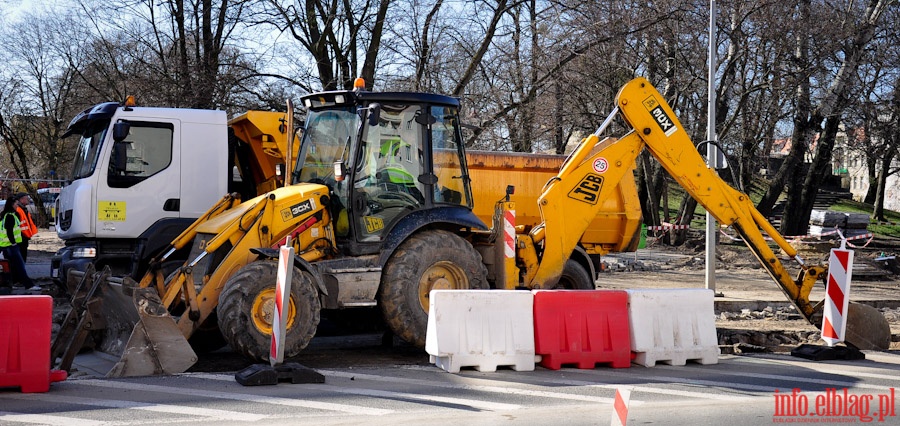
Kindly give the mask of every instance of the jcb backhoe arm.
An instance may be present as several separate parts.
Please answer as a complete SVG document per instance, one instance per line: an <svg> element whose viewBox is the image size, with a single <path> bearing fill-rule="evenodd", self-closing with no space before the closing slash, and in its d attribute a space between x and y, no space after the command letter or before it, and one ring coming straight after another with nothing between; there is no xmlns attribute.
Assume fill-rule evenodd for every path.
<svg viewBox="0 0 900 426"><path fill-rule="evenodd" d="M763 266L805 318L810 321L814 310L809 300L809 295L815 283L825 271L823 267L806 265L796 251L755 208L748 196L732 188L709 168L694 146L687 133L661 95L645 79L635 79L622 88L617 97L617 105L626 121L650 152L679 184L722 224L734 227ZM763 237L762 231L766 232L781 249L798 263L801 269L798 279L794 280Z"/></svg>
<svg viewBox="0 0 900 426"><path fill-rule="evenodd" d="M543 242L542 254L535 267L526 269L524 282L527 287L542 288L552 286L559 278L566 260L578 243L579 238L596 211L600 202L609 196L619 180L631 177L631 169L638 155L645 147L681 186L722 224L734 227L788 298L808 321L815 324L816 306L810 303L809 296L814 285L825 273L825 267L807 265L796 251L755 208L748 196L732 188L709 169L666 101L646 79L638 78L626 84L617 95L617 108L596 133L585 139L539 198L544 224L533 229L530 236L519 236L519 248ZM621 139L598 142L598 137L618 111L633 130ZM763 231L801 268L797 280L793 279L764 238ZM857 318L867 326L888 327L886 320L876 311L867 318ZM852 311L847 330L853 328Z"/></svg>

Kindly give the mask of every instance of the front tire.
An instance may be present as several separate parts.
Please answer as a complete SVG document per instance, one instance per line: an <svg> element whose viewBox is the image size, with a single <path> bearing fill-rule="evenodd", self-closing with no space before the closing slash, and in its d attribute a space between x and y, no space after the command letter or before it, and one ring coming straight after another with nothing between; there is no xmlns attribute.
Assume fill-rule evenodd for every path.
<svg viewBox="0 0 900 426"><path fill-rule="evenodd" d="M578 290L595 290L595 283L593 279L591 279L589 271L584 268L580 263L570 258L566 262L560 279L555 288L559 289Z"/></svg>
<svg viewBox="0 0 900 426"><path fill-rule="evenodd" d="M438 230L423 232L412 236L396 250L388 261L382 273L380 302L385 321L393 332L402 339L418 347L425 347L430 291L434 289L488 289L487 270L482 261L481 255L465 240L457 235L446 231Z"/></svg>
<svg viewBox="0 0 900 426"><path fill-rule="evenodd" d="M277 277L277 262L264 260L253 262L243 267L229 279L219 297L218 309L219 325L222 335L234 351L256 361L267 362L270 355L272 325L275 313L275 285ZM320 307L317 290L313 284L313 278L310 274L295 267L292 273L290 299L287 307L288 317L284 347L284 358L296 356L304 349L315 334L320 318Z"/></svg>

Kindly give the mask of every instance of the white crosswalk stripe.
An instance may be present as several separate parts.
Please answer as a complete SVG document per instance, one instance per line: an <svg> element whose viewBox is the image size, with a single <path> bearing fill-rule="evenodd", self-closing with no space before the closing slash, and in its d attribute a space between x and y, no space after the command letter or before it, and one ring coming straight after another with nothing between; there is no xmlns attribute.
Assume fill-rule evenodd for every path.
<svg viewBox="0 0 900 426"><path fill-rule="evenodd" d="M514 404L495 403L472 399L431 396L429 395L356 388L340 387L320 384L308 385L313 389L337 393L342 393L392 399L421 400L419 401L469 406L474 408L497 411L504 410L515 410L522 407ZM365 378L386 382L399 382L436 387L443 387L439 382L410 379L406 380L384 376L379 376L350 373L346 375L331 371L319 370L323 375L335 377L339 376ZM233 380L232 376L208 374L198 374L193 376L207 379L228 381Z"/></svg>
<svg viewBox="0 0 900 426"><path fill-rule="evenodd" d="M4 424L7 422L15 422L44 425L58 426L97 426L106 424L105 422L64 416L39 414L22 414L0 411L0 424Z"/></svg>
<svg viewBox="0 0 900 426"><path fill-rule="evenodd" d="M119 381L90 379L71 382L80 385L85 385L118 389L126 389L145 392L155 392L221 399L227 399L258 403L324 410L363 415L382 415L392 413L392 410L326 402L274 397L250 394L214 391L134 383Z"/></svg>
<svg viewBox="0 0 900 426"><path fill-rule="evenodd" d="M102 399L71 396L48 393L49 394L30 394L8 395L10 399L29 400L41 400L57 404L61 403L68 404L123 409L132 409L163 413L206 417L211 419L236 420L252 422L264 419L266 415L261 415L225 410L211 409L198 407L173 405L110 399Z"/></svg>
<svg viewBox="0 0 900 426"><path fill-rule="evenodd" d="M359 373L360 372L345 372L333 370L318 370L318 372L328 377L352 378L354 380L366 380L385 383L396 383L419 386L428 386L438 388L491 392L503 394L539 397L598 403L613 403L613 397L599 397L587 395L514 388L510 382L504 382L502 386L494 386L473 384L451 383L445 383L433 380L407 378ZM198 373L191 376L217 380L229 381L234 379L230 375ZM468 383L498 383L494 380L466 378Z"/></svg>

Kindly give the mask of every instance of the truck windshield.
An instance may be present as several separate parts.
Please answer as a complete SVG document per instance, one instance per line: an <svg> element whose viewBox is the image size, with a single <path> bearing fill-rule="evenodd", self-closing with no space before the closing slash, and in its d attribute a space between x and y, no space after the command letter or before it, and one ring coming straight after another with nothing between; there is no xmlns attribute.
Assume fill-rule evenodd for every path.
<svg viewBox="0 0 900 426"><path fill-rule="evenodd" d="M350 151L350 144L358 126L359 117L352 108L310 111L306 122L306 126L301 144L301 151L298 157L297 173L295 182L318 182L330 184L334 182L334 163L340 159L347 165Z"/></svg>
<svg viewBox="0 0 900 426"><path fill-rule="evenodd" d="M109 120L100 120L93 123L85 129L76 145L76 149L72 174L71 179L80 179L92 175L96 167L98 160L102 142L109 126Z"/></svg>

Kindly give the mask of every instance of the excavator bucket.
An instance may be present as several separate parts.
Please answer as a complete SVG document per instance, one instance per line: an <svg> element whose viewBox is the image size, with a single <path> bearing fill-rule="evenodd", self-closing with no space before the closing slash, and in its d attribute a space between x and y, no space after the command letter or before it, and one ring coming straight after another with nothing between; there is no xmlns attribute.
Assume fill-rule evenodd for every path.
<svg viewBox="0 0 900 426"><path fill-rule="evenodd" d="M889 322L879 310L869 305L850 302L848 309L848 313L846 329L845 342L861 350L888 350L891 342L891 331Z"/></svg>
<svg viewBox="0 0 900 426"><path fill-rule="evenodd" d="M197 361L197 356L162 303L154 287L134 288L133 293L133 301L139 318L125 346L120 359L108 373L106 377L121 377L177 374L185 371Z"/></svg>
<svg viewBox="0 0 900 426"><path fill-rule="evenodd" d="M891 338L891 331L889 322L879 310L869 305L854 302L850 302L848 306L847 321L844 336L844 343L860 350L877 350L881 351L889 349ZM825 300L815 305L813 313L809 319L810 323L816 326L821 330L824 316L823 312Z"/></svg>

